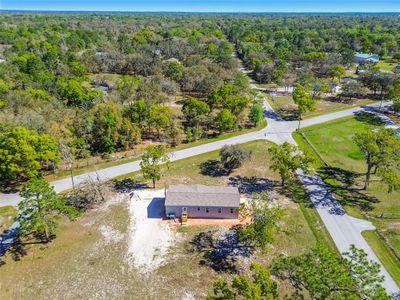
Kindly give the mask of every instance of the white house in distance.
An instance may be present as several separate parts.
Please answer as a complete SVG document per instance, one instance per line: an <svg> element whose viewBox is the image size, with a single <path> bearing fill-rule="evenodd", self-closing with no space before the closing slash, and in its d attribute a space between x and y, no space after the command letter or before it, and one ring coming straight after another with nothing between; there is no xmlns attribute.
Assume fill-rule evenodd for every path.
<svg viewBox="0 0 400 300"><path fill-rule="evenodd" d="M355 61L358 65L359 64L366 62L371 62L375 63L379 62L379 56L373 54L369 54L356 52L355 55Z"/></svg>
<svg viewBox="0 0 400 300"><path fill-rule="evenodd" d="M239 191L237 187L206 186L207 185L194 184L196 185L174 185L169 187L166 192L165 207L165 212L167 217L174 217L181 218L183 214L189 218L214 219L236 219L239 217L240 195Z"/></svg>

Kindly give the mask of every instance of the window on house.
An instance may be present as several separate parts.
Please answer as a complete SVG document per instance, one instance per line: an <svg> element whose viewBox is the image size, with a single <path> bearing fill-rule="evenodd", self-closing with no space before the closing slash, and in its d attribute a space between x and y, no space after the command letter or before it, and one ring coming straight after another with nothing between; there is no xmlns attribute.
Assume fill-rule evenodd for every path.
<svg viewBox="0 0 400 300"><path fill-rule="evenodd" d="M200 211L201 209L202 208L198 207L197 210Z"/></svg>
<svg viewBox="0 0 400 300"><path fill-rule="evenodd" d="M231 215L232 214L234 213L234 209L232 207L230 210Z"/></svg>
<svg viewBox="0 0 400 300"><path fill-rule="evenodd" d="M209 209L207 207L206 209L206 213L209 213Z"/></svg>
<svg viewBox="0 0 400 300"><path fill-rule="evenodd" d="M222 209L220 207L218 210L218 213L222 213Z"/></svg>

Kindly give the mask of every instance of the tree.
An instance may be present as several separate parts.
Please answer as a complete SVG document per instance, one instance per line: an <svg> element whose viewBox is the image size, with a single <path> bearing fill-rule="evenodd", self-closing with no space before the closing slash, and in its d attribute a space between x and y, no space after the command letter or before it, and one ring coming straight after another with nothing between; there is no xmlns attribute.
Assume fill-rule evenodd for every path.
<svg viewBox="0 0 400 300"><path fill-rule="evenodd" d="M10 180L14 180L19 176L30 179L39 175L41 169L49 165L56 165L60 160L58 152L58 146L56 140L52 137L46 134L39 134L35 131L26 129L25 127L18 126L11 129L0 131L0 179L5 181Z"/></svg>
<svg viewBox="0 0 400 300"><path fill-rule="evenodd" d="M340 79L346 75L346 70L343 66L339 65L337 65L332 69L332 73L331 74L333 78L337 78L339 82L342 80Z"/></svg>
<svg viewBox="0 0 400 300"><path fill-rule="evenodd" d="M101 99L103 95L102 92L94 89L88 88L84 86L78 81L74 79L68 79L61 77L58 82L57 88L58 92L61 98L66 101L68 105L73 106L84 108L89 108L93 106L96 102L96 100Z"/></svg>
<svg viewBox="0 0 400 300"><path fill-rule="evenodd" d="M256 195L253 201L247 206L242 214L250 216L251 220L250 224L241 229L238 233L239 235L239 239L244 242L251 243L255 247L265 250L268 244L272 243L274 240L274 235L278 228L277 224L282 219L284 212L280 207L270 207L270 202L267 193L261 193Z"/></svg>
<svg viewBox="0 0 400 300"><path fill-rule="evenodd" d="M164 106L160 104L156 104L151 107L150 112L149 119L152 125L156 128L157 132L157 136L159 140L160 138L160 131L163 130L167 129L167 128L171 121L171 112L169 107L168 106Z"/></svg>
<svg viewBox="0 0 400 300"><path fill-rule="evenodd" d="M298 147L297 147L286 142L281 145L274 145L267 151L270 153L272 162L270 168L274 171L279 173L281 177L281 183L283 187L287 180L294 178L296 170L299 169L303 170L304 172L308 172L312 171L311 166L312 159L307 155L300 153Z"/></svg>
<svg viewBox="0 0 400 300"><path fill-rule="evenodd" d="M237 118L227 109L222 109L218 114L214 120L216 126L220 134L226 131L227 130L231 129L235 126Z"/></svg>
<svg viewBox="0 0 400 300"><path fill-rule="evenodd" d="M348 82L344 84L343 84L341 93L346 97L350 98L349 99L350 102L354 96L355 97L362 95L366 92L365 89L359 81L355 80L352 80Z"/></svg>
<svg viewBox="0 0 400 300"><path fill-rule="evenodd" d="M129 119L123 116L123 106L117 103L110 101L96 105L91 111L93 114L93 123L91 137L91 144L92 152L97 153L106 153L110 154L119 149L128 149L141 141L141 133L140 128L136 125L131 123Z"/></svg>
<svg viewBox="0 0 400 300"><path fill-rule="evenodd" d="M251 151L247 150L244 149L237 145L225 145L220 151L219 156L220 154L221 162L225 168L231 171L232 170L238 168L242 165L244 161L250 159L251 155Z"/></svg>
<svg viewBox="0 0 400 300"><path fill-rule="evenodd" d="M295 298L303 299L305 289L311 299L342 299L357 300L361 299L382 300L391 299L380 284L384 278L379 276L379 264L366 260L366 254L361 250L352 247L349 252L342 258L335 253L319 245L308 252L299 256L291 256L287 257L281 256L273 262L272 274L282 280L287 280L296 289Z"/></svg>
<svg viewBox="0 0 400 300"><path fill-rule="evenodd" d="M207 300L220 300L225 299L225 300L248 299L248 300L255 299L273 300L278 299L277 287L277 283L271 279L271 275L269 269L264 266L256 264L252 264L250 269L253 273L251 279L247 276L235 276L230 285L224 280L220 279L213 284L213 292L207 296Z"/></svg>
<svg viewBox="0 0 400 300"><path fill-rule="evenodd" d="M150 145L146 147L140 163L140 167L142 171L143 177L146 179L151 179L153 183L153 188L155 188L155 182L161 179L161 164L169 164L170 160L167 154L168 152L166 147L162 145Z"/></svg>
<svg viewBox="0 0 400 300"><path fill-rule="evenodd" d="M172 147L176 147L177 146L182 142L182 130L178 124L177 120L174 118L172 119L171 119L169 124L166 130L166 137L168 142Z"/></svg>
<svg viewBox="0 0 400 300"><path fill-rule="evenodd" d="M312 85L312 99L314 99L319 98L322 94L327 93L331 90L330 86L328 81L324 80L316 80Z"/></svg>
<svg viewBox="0 0 400 300"><path fill-rule="evenodd" d="M259 125L262 121L264 117L263 112L263 108L262 103L258 102L256 102L253 106L250 111L249 118L254 124L254 126L255 126Z"/></svg>
<svg viewBox="0 0 400 300"><path fill-rule="evenodd" d="M178 61L171 61L167 66L165 72L166 76L175 81L179 81L182 79L183 75L183 68L182 64Z"/></svg>
<svg viewBox="0 0 400 300"><path fill-rule="evenodd" d="M188 98L185 102L182 109L183 114L187 122L193 126L197 127L203 122L206 117L210 112L210 108L207 103L203 102L194 98Z"/></svg>
<svg viewBox="0 0 400 300"><path fill-rule="evenodd" d="M137 123L141 128L143 128L149 120L150 108L146 103L144 100L137 100L132 103L129 108L127 112L127 114L133 123Z"/></svg>
<svg viewBox="0 0 400 300"><path fill-rule="evenodd" d="M400 111L400 78L396 80L396 81L391 87L389 93L389 99L393 101L393 107L395 111Z"/></svg>
<svg viewBox="0 0 400 300"><path fill-rule="evenodd" d="M58 196L54 190L44 179L34 178L23 185L21 192L22 201L18 204L19 212L18 220L20 224L20 233L26 235L33 234L41 236L44 236L45 242L49 242L51 237L54 233L58 225L58 221L61 216L65 215L72 219L77 216L77 212L73 207L66 205L65 201L62 197Z"/></svg>
<svg viewBox="0 0 400 300"><path fill-rule="evenodd" d="M238 87L231 84L225 84L212 92L208 98L208 103L211 108L217 105L221 106L224 109L228 109L232 114L237 115L244 110L247 106L249 102L249 97L243 93Z"/></svg>
<svg viewBox="0 0 400 300"><path fill-rule="evenodd" d="M351 245L350 251L344 253L343 262L347 270L349 270L351 274L355 280L356 294L360 296L361 299L392 299L387 294L385 290L381 284L384 280L380 273L380 266L377 262L369 261L367 254L362 250L357 248L353 245Z"/></svg>
<svg viewBox="0 0 400 300"><path fill-rule="evenodd" d="M391 191L398 188L400 184L398 173L398 169L400 165L400 143L396 136L397 132L392 129L381 128L375 131L369 129L355 134L353 139L355 143L359 148L363 154L367 165L366 177L365 178L364 189L367 190L370 182L371 173L376 173L381 176L382 180L389 185L389 191Z"/></svg>
<svg viewBox="0 0 400 300"><path fill-rule="evenodd" d="M305 86L298 84L295 88L292 96L294 101L298 106L298 118L299 122L298 125L298 129L300 129L300 122L302 118L302 115L307 111L311 111L315 110L315 101L311 96L309 91Z"/></svg>

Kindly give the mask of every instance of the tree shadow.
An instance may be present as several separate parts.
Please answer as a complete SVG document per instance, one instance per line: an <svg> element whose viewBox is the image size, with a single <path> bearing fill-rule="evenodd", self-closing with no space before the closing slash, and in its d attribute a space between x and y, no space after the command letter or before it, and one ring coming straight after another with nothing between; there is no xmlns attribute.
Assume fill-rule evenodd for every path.
<svg viewBox="0 0 400 300"><path fill-rule="evenodd" d="M358 112L360 113L356 113L355 116L356 120L364 123L367 124L375 126L379 126L382 125L382 122L379 117L378 117L372 113L366 112Z"/></svg>
<svg viewBox="0 0 400 300"><path fill-rule="evenodd" d="M343 205L351 206L355 206L359 207L362 211L370 211L374 208L373 204L379 203L379 199L374 196L369 195L363 190L359 188L354 188L354 185L357 184L357 179L364 176L366 174L358 173L354 172L335 167L325 167L320 169L318 173L324 181L330 183L329 188L334 194L337 200Z"/></svg>
<svg viewBox="0 0 400 300"><path fill-rule="evenodd" d="M114 181L114 187L117 192L122 193L129 193L134 191L135 190L140 189L144 189L149 188L147 184L135 182L134 180L130 178L125 178L127 179L118 180Z"/></svg>
<svg viewBox="0 0 400 300"><path fill-rule="evenodd" d="M214 271L220 272L237 273L238 271L237 262L240 258L249 257L254 253L254 247L240 241L238 235L238 228L234 228L225 232L213 231L202 232L196 235L190 243L193 248L198 252L203 253L203 257L199 264L211 267Z"/></svg>
<svg viewBox="0 0 400 300"><path fill-rule="evenodd" d="M342 95L343 96L331 96L323 99L322 101L325 101L333 103L351 104L355 104L354 103L357 98L353 96L351 99Z"/></svg>
<svg viewBox="0 0 400 300"><path fill-rule="evenodd" d="M10 246L9 245L8 251L14 261L19 261L23 256L27 255L26 246L27 245L23 243L19 237L17 238L16 238Z"/></svg>
<svg viewBox="0 0 400 300"><path fill-rule="evenodd" d="M208 160L200 164L201 175L202 174L203 175L215 177L228 176L231 172L231 171L224 168L221 164L219 160Z"/></svg>
<svg viewBox="0 0 400 300"><path fill-rule="evenodd" d="M294 121L298 120L299 114L299 113L298 109L292 109L286 108L288 109L279 109L278 112L281 117L284 121Z"/></svg>
<svg viewBox="0 0 400 300"><path fill-rule="evenodd" d="M344 185L344 188L349 188L355 184L357 179L365 174L362 174L346 170L341 168L328 166L326 167L322 167L318 172L320 176L324 179L332 179L339 182Z"/></svg>
<svg viewBox="0 0 400 300"><path fill-rule="evenodd" d="M268 190L277 185L277 182L273 180L267 178L249 177L243 176L245 177L239 176L231 176L233 177L229 177L229 181L228 184L235 187L238 187L240 192L243 193L251 194L253 193L264 192Z"/></svg>
<svg viewBox="0 0 400 300"><path fill-rule="evenodd" d="M288 184L284 186L280 185L276 187L276 190L281 194L292 200L296 203L301 203L310 208L314 207L314 203L312 202L303 185L297 180L293 180L292 182L288 182Z"/></svg>
<svg viewBox="0 0 400 300"><path fill-rule="evenodd" d="M0 243L0 263L0 267L5 265L6 263L1 257L8 253L9 253L13 261L20 261L22 257L26 256L28 254L26 246L31 245L39 244L45 246L57 236L53 235L51 236L49 241L46 241L44 235L35 235L31 236L37 240L33 241L24 242L20 235L16 235L13 239L7 242ZM9 234L15 234L13 233L8 233Z"/></svg>

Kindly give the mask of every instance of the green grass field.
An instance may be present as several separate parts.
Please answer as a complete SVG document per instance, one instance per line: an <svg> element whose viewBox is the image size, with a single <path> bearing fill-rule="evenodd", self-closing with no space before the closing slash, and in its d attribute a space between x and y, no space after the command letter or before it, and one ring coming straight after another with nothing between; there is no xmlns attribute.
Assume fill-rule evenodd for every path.
<svg viewBox="0 0 400 300"><path fill-rule="evenodd" d="M383 263L387 262L386 266L396 281L400 284L400 262L394 255L400 256L400 201L400 191L388 193L387 187L380 182L379 178L373 176L369 191L362 191L366 166L362 154L352 139L355 132L362 130L369 130L381 126L378 120L367 115L363 115L357 118L353 117L345 118L305 128L301 131L329 166L324 166L320 161L318 165L318 171L325 181L330 184L337 198L344 206L347 212L355 217L366 218L372 221L385 239L385 243L375 234L367 234L371 247L383 257L391 257L391 260L384 259ZM294 136L302 149L313 150L297 132ZM397 261L397 264L390 264L390 260Z"/></svg>

